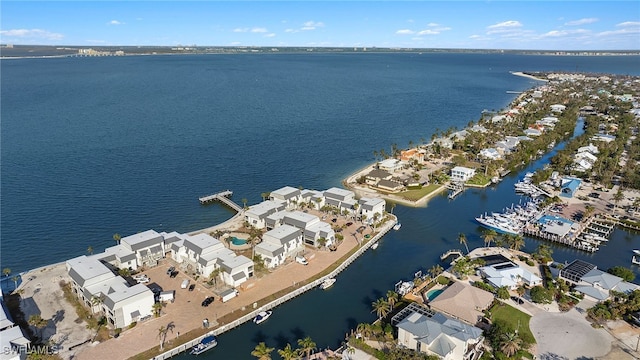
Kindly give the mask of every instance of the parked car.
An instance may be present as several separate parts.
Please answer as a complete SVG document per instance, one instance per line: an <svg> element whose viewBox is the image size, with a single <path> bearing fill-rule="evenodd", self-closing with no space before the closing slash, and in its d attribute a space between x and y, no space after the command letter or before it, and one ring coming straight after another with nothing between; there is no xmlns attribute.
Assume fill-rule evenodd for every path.
<svg viewBox="0 0 640 360"><path fill-rule="evenodd" d="M214 302L215 298L213 297L208 297L206 298L205 298L201 305L204 307L208 307L210 304Z"/></svg>
<svg viewBox="0 0 640 360"><path fill-rule="evenodd" d="M300 264L304 265L308 265L308 263L307 259L303 256L296 256L295 261Z"/></svg>
<svg viewBox="0 0 640 360"><path fill-rule="evenodd" d="M179 273L179 271L172 271L170 275L171 278L175 278Z"/></svg>
<svg viewBox="0 0 640 360"><path fill-rule="evenodd" d="M181 288L183 289L187 289L189 286L190 280L188 279L184 279L182 283L181 284Z"/></svg>
<svg viewBox="0 0 640 360"><path fill-rule="evenodd" d="M190 291L194 291L194 290L196 286L196 284L191 284L188 289Z"/></svg>
<svg viewBox="0 0 640 360"><path fill-rule="evenodd" d="M175 268L176 267L172 266L168 268L166 273L168 274L166 275L172 275L175 270Z"/></svg>
<svg viewBox="0 0 640 360"><path fill-rule="evenodd" d="M150 278L145 275L144 276L134 277L134 278L138 283L142 283L145 284L150 282Z"/></svg>

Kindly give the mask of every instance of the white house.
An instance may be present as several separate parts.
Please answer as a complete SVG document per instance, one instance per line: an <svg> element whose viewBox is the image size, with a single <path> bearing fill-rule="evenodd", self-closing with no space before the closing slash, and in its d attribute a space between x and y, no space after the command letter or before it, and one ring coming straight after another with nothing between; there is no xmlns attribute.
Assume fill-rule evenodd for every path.
<svg viewBox="0 0 640 360"><path fill-rule="evenodd" d="M385 170L389 172L394 172L403 168L403 163L399 160L394 158L390 158L382 161L378 164L379 169Z"/></svg>
<svg viewBox="0 0 640 360"><path fill-rule="evenodd" d="M542 279L524 268L517 265L510 261L494 264L479 268L482 277L489 283L495 287L498 288L505 286L509 289L514 290L523 284L531 287L543 284L542 283Z"/></svg>
<svg viewBox="0 0 640 360"><path fill-rule="evenodd" d="M310 208L317 210L321 209L325 204L325 198L322 191L303 189L300 196L302 202L306 202Z"/></svg>
<svg viewBox="0 0 640 360"><path fill-rule="evenodd" d="M566 106L561 104L554 104L550 106L552 112L563 112L566 108Z"/></svg>
<svg viewBox="0 0 640 360"><path fill-rule="evenodd" d="M582 153L587 152L593 155L597 155L599 152L598 147L590 143L589 145L578 148L577 153Z"/></svg>
<svg viewBox="0 0 640 360"><path fill-rule="evenodd" d="M325 199L326 205L334 206L338 208L341 213L345 210L350 213L354 212L353 211L353 206L356 202L355 197L355 193L352 191L335 187L333 187L323 192Z"/></svg>
<svg viewBox="0 0 640 360"><path fill-rule="evenodd" d="M102 311L110 324L117 328L121 328L152 314L152 306L154 302L153 292L146 286L140 283L130 287L125 279L116 275L95 256L88 257L83 255L69 260L66 263L68 273L72 280L72 290L83 303L94 311Z"/></svg>
<svg viewBox="0 0 640 360"><path fill-rule="evenodd" d="M261 255L264 263L267 268L273 268L284 263L287 258L294 256L304 249L301 230L295 227L288 225L282 225L267 232L262 236L263 241L255 246L255 253Z"/></svg>
<svg viewBox="0 0 640 360"><path fill-rule="evenodd" d="M440 313L423 308L413 302L406 310L401 313L403 317L393 319L392 323L397 322L398 334L398 345L426 354L433 355L445 360L464 360L479 359L483 352L482 343L484 338L481 329Z"/></svg>
<svg viewBox="0 0 640 360"><path fill-rule="evenodd" d="M538 129L534 128L528 128L524 130L524 134L527 136L538 136L542 135L542 131Z"/></svg>
<svg viewBox="0 0 640 360"><path fill-rule="evenodd" d="M335 233L329 224L321 221L317 216L299 211L294 211L290 212L283 212L280 220L275 224L274 229L281 224L292 226L302 231L304 243L311 246L317 247L321 245L319 239L323 238L326 240L325 245L328 246L335 242Z"/></svg>
<svg viewBox="0 0 640 360"><path fill-rule="evenodd" d="M463 182L468 180L474 176L475 174L475 169L465 168L467 167L455 166L451 171L451 179L454 181L461 181Z"/></svg>
<svg viewBox="0 0 640 360"><path fill-rule="evenodd" d="M574 157L574 170L584 172L591 169L597 160L597 157L589 152L585 151L577 153Z"/></svg>
<svg viewBox="0 0 640 360"><path fill-rule="evenodd" d="M121 238L120 244L130 251L135 253L138 264L138 266L153 266L157 265L158 261L164 257L165 250L164 249L164 237L154 230L148 230L146 231Z"/></svg>
<svg viewBox="0 0 640 360"><path fill-rule="evenodd" d="M361 215L366 216L366 219L373 219L377 217L379 218L383 216L385 209L386 205L386 201L382 199L378 198L373 198L363 197L358 201L359 205L359 210L358 210Z"/></svg>
<svg viewBox="0 0 640 360"><path fill-rule="evenodd" d="M287 204L287 206L295 205L300 202L301 198L301 190L297 189L290 186L286 186L270 193L269 199L273 201L282 202Z"/></svg>
<svg viewBox="0 0 640 360"><path fill-rule="evenodd" d="M485 149L482 149L479 153L480 156L487 159L492 160L498 160L502 158L502 155L494 148L489 148Z"/></svg>
<svg viewBox="0 0 640 360"><path fill-rule="evenodd" d="M261 229L266 227L266 220L269 215L285 210L286 204L279 201L267 200L255 205L249 207L249 208L245 213L245 219L248 223L256 228Z"/></svg>

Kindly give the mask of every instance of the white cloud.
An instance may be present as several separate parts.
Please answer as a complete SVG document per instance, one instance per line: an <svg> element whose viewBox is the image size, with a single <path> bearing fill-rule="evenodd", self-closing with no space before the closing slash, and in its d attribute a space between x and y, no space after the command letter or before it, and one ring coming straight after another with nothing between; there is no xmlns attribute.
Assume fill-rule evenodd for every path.
<svg viewBox="0 0 640 360"><path fill-rule="evenodd" d="M640 27L633 28L631 27L629 28L625 28L618 30L600 32L595 35L602 37L603 36L620 36L633 35L635 36L640 35Z"/></svg>
<svg viewBox="0 0 640 360"><path fill-rule="evenodd" d="M428 29L420 31L416 34L421 35L435 35L440 33L439 31Z"/></svg>
<svg viewBox="0 0 640 360"><path fill-rule="evenodd" d="M233 32L237 33L241 33L248 32L249 30L249 28L237 28L233 29Z"/></svg>
<svg viewBox="0 0 640 360"><path fill-rule="evenodd" d="M435 23L430 23L426 25L429 27L436 27L440 25L436 23Z"/></svg>
<svg viewBox="0 0 640 360"><path fill-rule="evenodd" d="M265 34L264 37L271 38L276 36L276 34L274 33L268 33L270 34Z"/></svg>
<svg viewBox="0 0 640 360"><path fill-rule="evenodd" d="M412 19L408 19L407 22L410 23L414 23L414 20Z"/></svg>
<svg viewBox="0 0 640 360"><path fill-rule="evenodd" d="M58 40L63 39L64 35L58 33L54 33L46 30L38 29L13 29L11 30L4 30L0 31L0 36L6 37L29 38L33 38L51 40Z"/></svg>
<svg viewBox="0 0 640 360"><path fill-rule="evenodd" d="M112 20L106 24L111 25L122 25L125 23L117 20Z"/></svg>
<svg viewBox="0 0 640 360"><path fill-rule="evenodd" d="M556 30L550 31L544 34L540 35L540 38L554 38L571 36L578 35L585 35L590 33L590 31L583 29L577 29L575 30Z"/></svg>
<svg viewBox="0 0 640 360"><path fill-rule="evenodd" d="M566 22L564 25L571 26L576 26L581 25L594 23L598 21L600 21L596 18L582 18L584 19L575 20Z"/></svg>
<svg viewBox="0 0 640 360"><path fill-rule="evenodd" d="M298 30L289 28L287 29L285 29L285 33L294 33L298 32Z"/></svg>
<svg viewBox="0 0 640 360"><path fill-rule="evenodd" d="M487 34L491 34L508 32L513 31L522 27L523 26L519 21L509 20L511 21L507 21L492 25L488 26L487 29Z"/></svg>
<svg viewBox="0 0 640 360"><path fill-rule="evenodd" d="M628 21L629 22L625 22L617 24L616 23L616 27L640 27L640 22L636 22Z"/></svg>
<svg viewBox="0 0 640 360"><path fill-rule="evenodd" d="M401 35L410 35L416 33L413 30L407 29L396 30L396 34Z"/></svg>
<svg viewBox="0 0 640 360"><path fill-rule="evenodd" d="M299 29L303 31L314 30L317 28L324 27L324 23L322 22L308 21L303 24L303 25L304 26Z"/></svg>
<svg viewBox="0 0 640 360"><path fill-rule="evenodd" d="M250 31L253 33L266 33L268 32L266 28L252 28Z"/></svg>

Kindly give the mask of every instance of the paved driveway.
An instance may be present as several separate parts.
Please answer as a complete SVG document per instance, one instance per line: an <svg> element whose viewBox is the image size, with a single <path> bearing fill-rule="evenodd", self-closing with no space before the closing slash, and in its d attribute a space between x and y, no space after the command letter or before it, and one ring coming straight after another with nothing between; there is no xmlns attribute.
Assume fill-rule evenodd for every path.
<svg viewBox="0 0 640 360"><path fill-rule="evenodd" d="M530 326L537 343L538 359L545 360L591 358L601 357L606 355L611 351L614 338L603 329L594 329L578 310L573 309L566 313L544 312L538 312L531 318Z"/></svg>

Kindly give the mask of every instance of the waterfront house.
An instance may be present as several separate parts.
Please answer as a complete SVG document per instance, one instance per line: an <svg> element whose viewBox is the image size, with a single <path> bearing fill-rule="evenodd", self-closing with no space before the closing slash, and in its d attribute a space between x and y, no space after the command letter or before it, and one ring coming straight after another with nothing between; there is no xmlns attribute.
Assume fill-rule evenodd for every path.
<svg viewBox="0 0 640 360"><path fill-rule="evenodd" d="M593 155L597 155L599 152L598 147L590 143L589 145L578 148L577 153L582 153L587 152Z"/></svg>
<svg viewBox="0 0 640 360"><path fill-rule="evenodd" d="M404 164L404 163L397 159L392 158L388 158L378 163L378 168L392 173L396 171L401 170Z"/></svg>
<svg viewBox="0 0 640 360"><path fill-rule="evenodd" d="M121 238L120 245L124 246L127 250L134 252L139 266L153 266L157 265L158 261L163 258L165 253L164 248L164 238L154 230L148 230L143 232Z"/></svg>
<svg viewBox="0 0 640 360"><path fill-rule="evenodd" d="M521 285L525 285L531 287L543 284L541 278L520 266L510 261L506 261L504 262L490 265L479 268L481 275L485 280L488 283L497 288L503 287L504 286L513 291Z"/></svg>
<svg viewBox="0 0 640 360"><path fill-rule="evenodd" d="M433 310L438 311L473 325L477 324L484 316L483 311L490 306L494 299L494 294L462 282L457 281L446 288L443 292L434 299L429 302L429 307Z"/></svg>
<svg viewBox="0 0 640 360"><path fill-rule="evenodd" d="M138 259L135 252L122 245L118 245L106 248L104 252L99 254L93 255L99 260L110 264L117 268L123 269L127 269L131 271L134 271L138 269Z"/></svg>
<svg viewBox="0 0 640 360"><path fill-rule="evenodd" d="M151 315L154 298L152 291L146 286L140 283L130 287L126 280L120 276L115 275L112 271L95 256L88 257L83 255L66 261L67 270L71 279L72 290L85 306L95 311L101 311L111 325L117 328L122 328L145 317Z"/></svg>
<svg viewBox="0 0 640 360"><path fill-rule="evenodd" d="M600 141L604 142L609 143L615 140L617 136L605 134L595 134L591 139L591 140L596 141Z"/></svg>
<svg viewBox="0 0 640 360"><path fill-rule="evenodd" d="M25 336L22 331L21 328L14 323L6 306L4 300L2 293L0 293L0 344L2 351L0 354L0 360L25 360L27 357L27 350L31 343Z"/></svg>
<svg viewBox="0 0 640 360"><path fill-rule="evenodd" d="M441 138L434 139L432 143L435 147L436 144L440 146L441 148L452 149L454 144L454 142L450 139L445 137L441 137Z"/></svg>
<svg viewBox="0 0 640 360"><path fill-rule="evenodd" d="M392 319L392 324L396 324L398 331L398 345L418 352L436 356L441 359L448 360L477 360L482 356L483 350L482 343L484 339L481 329L467 324L438 312L432 311L412 302L408 307L404 309Z"/></svg>
<svg viewBox="0 0 640 360"><path fill-rule="evenodd" d="M585 172L591 169L597 160L597 157L590 152L584 151L585 152L580 152L575 155L573 160L574 166L574 170L580 172Z"/></svg>
<svg viewBox="0 0 640 360"><path fill-rule="evenodd" d="M317 210L321 209L325 204L325 198L322 191L304 189L301 192L301 201L308 204L310 208Z"/></svg>
<svg viewBox="0 0 640 360"><path fill-rule="evenodd" d="M325 203L338 209L339 213L347 212L348 213L353 213L354 209L354 204L357 202L355 198L355 193L352 191L335 187L333 187L323 192L325 199Z"/></svg>
<svg viewBox="0 0 640 360"><path fill-rule="evenodd" d="M385 200L378 198L373 198L363 197L358 201L359 205L359 211L361 215L366 216L367 219L375 219L376 217L381 218L385 210L386 203Z"/></svg>
<svg viewBox="0 0 640 360"><path fill-rule="evenodd" d="M264 240L259 244L255 246L255 253L261 255L263 262L267 268L273 268L284 263L287 258L292 257L296 255L303 250L302 230L286 224L280 226L265 233L262 238Z"/></svg>
<svg viewBox="0 0 640 360"><path fill-rule="evenodd" d="M249 207L249 209L244 213L245 219L250 225L258 229L266 228L266 218L273 214L285 210L286 204L279 201L267 200L255 205Z"/></svg>
<svg viewBox="0 0 640 360"><path fill-rule="evenodd" d="M374 186L377 186L378 182L382 180L389 180L392 178L392 174L385 170L379 169L374 169L365 175L365 180L366 184Z"/></svg>
<svg viewBox="0 0 640 360"><path fill-rule="evenodd" d="M288 208L294 207L300 202L301 198L301 190L297 189L290 186L286 186L271 192L268 198L273 201L285 203Z"/></svg>
<svg viewBox="0 0 640 360"><path fill-rule="evenodd" d="M464 182L468 180L474 176L475 174L475 169L468 168L460 166L455 166L451 171L451 180L454 181Z"/></svg>
<svg viewBox="0 0 640 360"><path fill-rule="evenodd" d="M560 196L570 198L572 198L577 190L579 189L581 182L581 180L577 178L565 177L561 179L560 188L561 186Z"/></svg>
<svg viewBox="0 0 640 360"><path fill-rule="evenodd" d="M400 160L404 162L409 162L412 160L418 161L420 163L424 161L424 151L416 148L412 148L414 149L402 150L400 156Z"/></svg>
<svg viewBox="0 0 640 360"><path fill-rule="evenodd" d="M274 214L267 218L267 229L275 229L280 226L287 225L297 228L302 232L304 244L315 247L319 247L321 245L319 240L324 238L325 242L324 245L329 246L335 242L335 233L330 224L327 223L320 220L317 216L299 211L286 211Z"/></svg>
<svg viewBox="0 0 640 360"><path fill-rule="evenodd" d="M627 294L640 289L638 285L631 283L625 281L621 278L597 269L596 265L580 260L575 260L560 270L559 277L573 285L575 290L597 301L603 301L609 299L611 291L621 292Z"/></svg>
<svg viewBox="0 0 640 360"><path fill-rule="evenodd" d="M380 180L376 185L379 189L391 192L397 192L402 190L405 188L403 184L399 182L392 180Z"/></svg>
<svg viewBox="0 0 640 360"><path fill-rule="evenodd" d="M524 134L527 136L538 136L542 135L542 131L540 129L534 128L528 128L524 130Z"/></svg>
<svg viewBox="0 0 640 360"><path fill-rule="evenodd" d="M498 160L502 158L502 156L498 151L497 149L493 148L486 148L488 149L484 149L480 150L479 155L484 158L491 160Z"/></svg>
<svg viewBox="0 0 640 360"><path fill-rule="evenodd" d="M561 104L554 104L550 106L551 111L555 113L559 113L563 112L566 108L566 106Z"/></svg>

